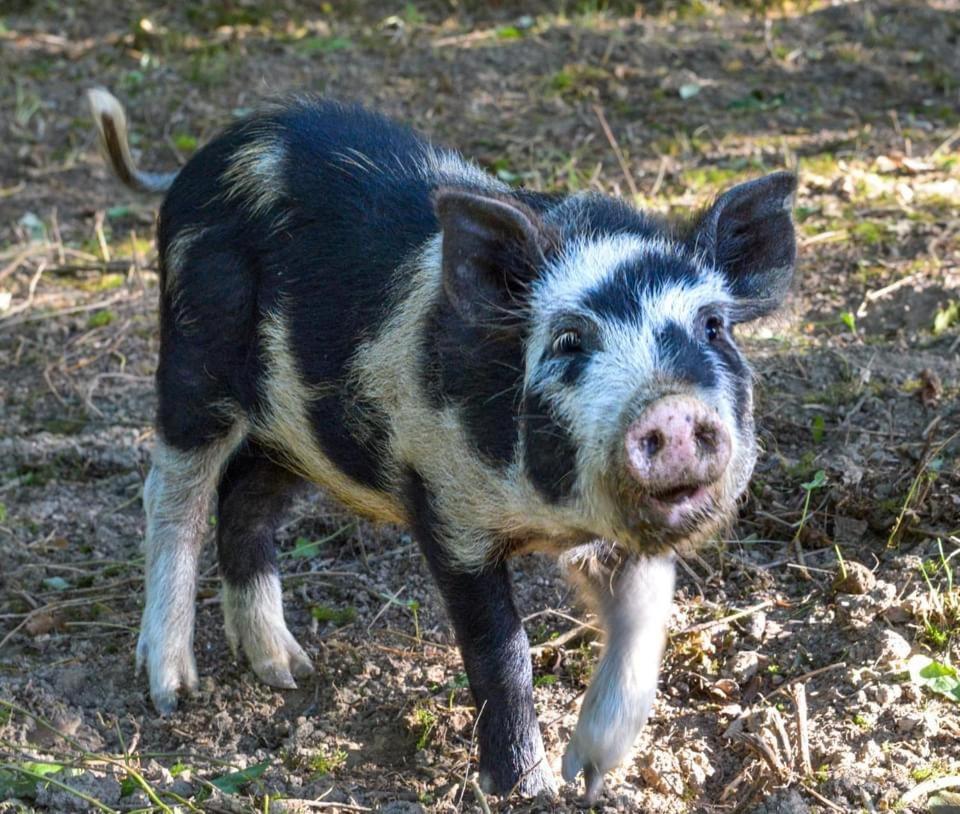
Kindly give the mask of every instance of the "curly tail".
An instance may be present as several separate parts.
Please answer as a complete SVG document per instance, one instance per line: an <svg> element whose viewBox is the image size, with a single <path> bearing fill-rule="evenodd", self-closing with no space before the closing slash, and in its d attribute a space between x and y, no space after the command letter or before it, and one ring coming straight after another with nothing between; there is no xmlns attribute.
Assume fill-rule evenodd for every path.
<svg viewBox="0 0 960 814"><path fill-rule="evenodd" d="M104 88L96 87L87 90L87 97L98 133L100 149L114 173L122 183L134 190L151 193L163 193L169 189L179 171L162 173L146 172L137 168L129 149L126 116L123 107L117 98Z"/></svg>

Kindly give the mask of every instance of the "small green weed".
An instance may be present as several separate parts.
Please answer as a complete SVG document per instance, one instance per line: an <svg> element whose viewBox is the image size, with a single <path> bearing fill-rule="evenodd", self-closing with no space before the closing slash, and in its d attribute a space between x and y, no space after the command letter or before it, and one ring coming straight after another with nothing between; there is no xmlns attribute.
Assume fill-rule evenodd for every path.
<svg viewBox="0 0 960 814"><path fill-rule="evenodd" d="M107 309L97 311L90 315L87 321L87 327L93 329L105 327L111 324L115 318L115 314Z"/></svg>
<svg viewBox="0 0 960 814"><path fill-rule="evenodd" d="M336 627L341 627L355 621L357 617L357 608L350 606L340 609L319 605L311 608L311 614L313 618L320 622L332 622Z"/></svg>
<svg viewBox="0 0 960 814"><path fill-rule="evenodd" d="M425 748L430 741L430 737L437 725L438 719L435 713L431 710L424 706L417 706L413 713L413 724L418 733L418 739L416 743L417 750L421 750Z"/></svg>

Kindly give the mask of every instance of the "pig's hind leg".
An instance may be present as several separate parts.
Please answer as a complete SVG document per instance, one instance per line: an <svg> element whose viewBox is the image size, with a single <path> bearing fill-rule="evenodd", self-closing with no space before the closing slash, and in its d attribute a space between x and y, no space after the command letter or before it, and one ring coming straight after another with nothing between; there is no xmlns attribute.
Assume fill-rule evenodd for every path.
<svg viewBox="0 0 960 814"><path fill-rule="evenodd" d="M565 780L572 781L583 771L587 798L592 804L602 789L604 774L619 764L629 752L646 720L654 701L667 624L671 610L674 584L674 563L672 555L645 557L629 556L607 543L598 543L591 546L575 549L564 557L571 576L600 615L606 634L605 649L582 704L577 727L564 755L563 774Z"/></svg>
<svg viewBox="0 0 960 814"><path fill-rule="evenodd" d="M282 605L282 594L274 537L284 512L303 483L300 478L267 458L262 451L251 445L240 451L231 461L220 483L217 534L219 569L223 584L222 601L227 639L235 655L241 647L256 675L268 685L281 688L296 688L295 679L313 674L312 662L286 627Z"/></svg>
<svg viewBox="0 0 960 814"><path fill-rule="evenodd" d="M151 699L161 715L175 711L178 690L194 691L197 684L197 670L193 650L197 573L200 550L210 528L212 504L221 470L243 437L243 428L239 422L214 440L190 449L179 448L159 438L152 456L151 468L144 486L144 503L146 515L145 558L145 603L137 649L137 669L148 668Z"/></svg>

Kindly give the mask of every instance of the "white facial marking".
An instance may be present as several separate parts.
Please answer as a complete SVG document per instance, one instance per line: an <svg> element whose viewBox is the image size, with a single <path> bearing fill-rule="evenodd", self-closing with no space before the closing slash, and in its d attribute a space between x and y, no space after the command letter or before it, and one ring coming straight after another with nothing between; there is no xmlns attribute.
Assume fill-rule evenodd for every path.
<svg viewBox="0 0 960 814"><path fill-rule="evenodd" d="M222 595L225 629L228 641L235 655L242 648L255 674L268 685L281 688L296 688L295 677L306 677L314 672L312 662L288 629L284 619L281 584L276 572L259 574L241 589L224 582Z"/></svg>
<svg viewBox="0 0 960 814"><path fill-rule="evenodd" d="M192 691L198 682L193 650L197 564L201 546L209 532L212 502L223 466L245 436L246 427L239 420L226 437L198 451L181 452L158 440L153 455L151 468L144 487L144 502L147 523L145 543L145 604L137 649L137 670L146 667L149 675L151 696L158 711L168 713L175 709L177 691L182 688Z"/></svg>
<svg viewBox="0 0 960 814"><path fill-rule="evenodd" d="M584 297L626 264L663 263L674 259L681 250L664 239L625 234L573 241L535 287L531 310L533 325L526 351L526 387L540 390L569 429L577 449L581 504L592 517L614 516L613 498L604 484L619 437L626 408L660 397L675 361L657 338L668 324L674 323L695 338L699 329L698 320L703 308L733 303L722 275L698 258L687 258L694 271L689 280L638 281L634 304L625 315L594 315L584 306ZM597 326L599 347L574 386L564 386L558 375L558 367L540 364L546 350L552 346L553 332L562 327L562 316L583 316ZM727 489L742 490L743 457L751 457L736 429L734 381L715 363L718 387L697 389L697 397L716 409L731 435L731 461L727 477ZM622 530L610 529L604 532L613 535Z"/></svg>

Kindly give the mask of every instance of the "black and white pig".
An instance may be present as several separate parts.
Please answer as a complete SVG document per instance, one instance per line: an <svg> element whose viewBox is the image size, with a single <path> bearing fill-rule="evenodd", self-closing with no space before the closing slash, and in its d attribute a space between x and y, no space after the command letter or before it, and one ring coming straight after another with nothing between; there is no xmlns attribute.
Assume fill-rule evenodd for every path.
<svg viewBox="0 0 960 814"><path fill-rule="evenodd" d="M607 641L561 765L566 781L583 772L589 799L600 793L604 775L627 755L651 709L672 601L674 548L703 541L731 521L756 461L751 372L734 340L735 327L776 310L789 288L796 254L791 212L796 177L782 171L735 187L680 223L660 219L600 194L555 195L512 189L459 156L366 109L317 99L295 99L234 123L175 174L138 171L128 149L124 111L114 97L98 88L88 93L104 151L118 178L136 189L167 193L158 221L160 292L157 441L144 491L146 515L146 599L137 651L157 710L169 714L198 681L192 643L198 558L214 503L226 636L264 683L286 689L313 671L311 659L286 626L273 537L282 513L301 482L315 483L362 516L412 527L451 618L476 704L481 784L489 791L531 794L556 787L535 716L529 644L515 606L507 561L515 554L544 550L560 556L603 619Z"/></svg>

